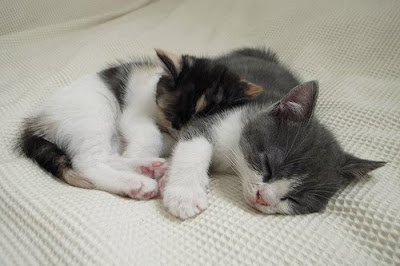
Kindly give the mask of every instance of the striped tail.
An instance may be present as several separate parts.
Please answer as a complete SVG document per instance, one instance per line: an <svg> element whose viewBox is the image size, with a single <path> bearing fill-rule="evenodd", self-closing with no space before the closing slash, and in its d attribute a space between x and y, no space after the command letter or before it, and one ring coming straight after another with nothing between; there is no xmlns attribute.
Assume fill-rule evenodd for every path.
<svg viewBox="0 0 400 266"><path fill-rule="evenodd" d="M25 126L24 130L19 141L19 149L23 154L35 162L42 168L53 175L63 180L73 186L84 188L93 188L93 184L84 177L76 172L72 167L71 159L58 147L41 136L36 135L36 131L32 128L32 124L28 122Z"/></svg>

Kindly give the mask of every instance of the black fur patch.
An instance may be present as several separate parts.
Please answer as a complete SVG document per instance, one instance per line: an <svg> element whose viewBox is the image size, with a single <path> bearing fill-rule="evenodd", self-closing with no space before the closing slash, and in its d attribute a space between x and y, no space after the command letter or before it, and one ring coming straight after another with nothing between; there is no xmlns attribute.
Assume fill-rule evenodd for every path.
<svg viewBox="0 0 400 266"><path fill-rule="evenodd" d="M19 144L19 150L26 156L32 160L37 163L44 169L58 178L63 179L63 174L65 170L72 169L71 159L59 148L54 144L48 141L41 136L37 136L32 128L32 121L30 121L25 124L25 127L18 144Z"/></svg>
<svg viewBox="0 0 400 266"><path fill-rule="evenodd" d="M132 70L132 64L121 64L121 65L106 69L98 73L99 75L108 86L110 90L116 98L119 104L121 109L123 109L126 90L126 86L128 81L128 78Z"/></svg>
<svg viewBox="0 0 400 266"><path fill-rule="evenodd" d="M161 78L158 84L156 97L158 106L162 109L167 119L172 123L172 127L179 130L185 124L193 117L206 116L226 110L253 100L254 99L245 93L249 86L245 81L244 83L236 73L231 71L225 66L217 63L213 60L188 56L182 56L182 69L176 79L171 75L166 75ZM203 107L200 111L196 111L196 105L198 101L204 94L205 98L205 103Z"/></svg>

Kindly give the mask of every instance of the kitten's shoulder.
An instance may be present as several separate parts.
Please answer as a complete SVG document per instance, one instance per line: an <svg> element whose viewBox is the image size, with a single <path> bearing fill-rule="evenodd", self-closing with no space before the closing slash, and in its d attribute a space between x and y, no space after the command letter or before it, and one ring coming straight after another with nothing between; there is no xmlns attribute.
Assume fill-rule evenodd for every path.
<svg viewBox="0 0 400 266"><path fill-rule="evenodd" d="M154 67L158 65L155 60L148 58L142 58L136 60L126 61L118 60L116 63L110 64L106 67L98 72L98 74L103 80L107 84L114 84L119 82L127 78L132 70L136 68Z"/></svg>
<svg viewBox="0 0 400 266"><path fill-rule="evenodd" d="M126 88L130 77L132 73L136 69L149 68L153 68L158 66L157 62L148 58L142 58L140 59L127 62L121 61L114 64L109 65L107 68L103 69L97 73L100 78L107 86L111 91L119 102L120 106L124 106L124 99L126 92Z"/></svg>

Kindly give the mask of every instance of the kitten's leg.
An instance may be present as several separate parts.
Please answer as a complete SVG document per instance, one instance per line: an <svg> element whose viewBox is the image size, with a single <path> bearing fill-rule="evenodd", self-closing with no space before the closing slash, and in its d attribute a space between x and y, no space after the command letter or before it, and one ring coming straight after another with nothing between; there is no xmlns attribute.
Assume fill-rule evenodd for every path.
<svg viewBox="0 0 400 266"><path fill-rule="evenodd" d="M120 157L115 150L115 144L113 140L113 136L116 130L116 125L114 109L105 107L95 109L97 113L75 118L75 126L68 125L62 126L62 130L63 134L72 136L68 143L68 149L72 155L72 164L74 169L79 173L85 176L97 189L117 194L127 195L136 198L145 199L153 197L158 193L158 185L156 181L145 176L134 172L114 169L110 164L110 160ZM92 111L93 110L87 110L88 113Z"/></svg>
<svg viewBox="0 0 400 266"><path fill-rule="evenodd" d="M100 135L95 135L91 134L90 139L89 137L80 144L78 149L72 159L72 163L75 170L85 176L93 184L95 188L101 190L121 195L126 195L134 198L143 199L148 199L154 197L158 194L158 185L156 181L138 173L121 169L122 170L114 169L110 163L110 158L114 158L119 155L114 155L110 145L106 145L109 143L109 139ZM70 141L72 146L76 146L78 140L74 139Z"/></svg>
<svg viewBox="0 0 400 266"><path fill-rule="evenodd" d="M151 118L133 112L127 109L122 115L120 122L120 131L127 145L123 153L123 157L130 158L150 158L159 157L162 150L162 136L160 131L154 122Z"/></svg>
<svg viewBox="0 0 400 266"><path fill-rule="evenodd" d="M119 171L108 165L110 159L118 155L115 148L115 135L117 131L117 118L121 117L119 104L115 96L98 75L94 74L86 76L72 83L69 88L54 95L38 112L41 122L38 126L49 141L60 147L71 159L73 169L91 182L96 189L118 194L127 194L139 198L147 198L158 192L158 186L156 181L140 174L126 171Z"/></svg>
<svg viewBox="0 0 400 266"><path fill-rule="evenodd" d="M119 164L128 162L128 166L148 176L158 178L164 175L166 166L165 160L160 160L159 157L163 148L162 135L160 131L152 119L132 110L125 110L121 118L119 128L120 126L120 131L127 145L122 155L124 158L128 158L131 160L120 161Z"/></svg>
<svg viewBox="0 0 400 266"><path fill-rule="evenodd" d="M124 196L126 196L138 199L149 199L157 196L158 192L158 186L155 180L149 178L140 174L126 171L121 171L113 169L112 167L106 164L99 164L92 167L86 168L81 171L95 186L95 188L101 190Z"/></svg>
<svg viewBox="0 0 400 266"><path fill-rule="evenodd" d="M164 176L166 169L166 160L162 158L154 158L138 159L126 158L118 156L110 160L109 165L118 170L128 171L132 171L132 169L137 172L145 175L149 177L158 179Z"/></svg>
<svg viewBox="0 0 400 266"><path fill-rule="evenodd" d="M129 171L133 168L138 172L157 179L163 177L166 171L166 160L162 158L155 158L137 159L123 158L122 161L120 156L117 160L113 160L109 163L116 169L125 170ZM162 150L160 155L163 157L166 157L170 155L175 144L176 144L176 140L166 133L162 133Z"/></svg>
<svg viewBox="0 0 400 266"><path fill-rule="evenodd" d="M182 219L186 219L195 216L207 208L207 201L206 188L208 184L208 169L211 161L212 153L212 144L204 137L198 137L188 140L179 141L173 153L170 168L165 183L165 187L163 191L163 204L171 214Z"/></svg>

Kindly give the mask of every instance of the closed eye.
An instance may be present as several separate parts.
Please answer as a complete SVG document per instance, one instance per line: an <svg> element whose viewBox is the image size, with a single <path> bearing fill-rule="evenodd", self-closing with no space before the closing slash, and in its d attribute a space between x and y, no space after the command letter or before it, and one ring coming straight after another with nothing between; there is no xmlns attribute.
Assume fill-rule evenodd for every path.
<svg viewBox="0 0 400 266"><path fill-rule="evenodd" d="M280 199L282 200L280 201L288 200L296 204L299 204L300 206L300 202L292 197L284 197Z"/></svg>
<svg viewBox="0 0 400 266"><path fill-rule="evenodd" d="M264 175L263 180L263 182L267 182L272 176L272 169L270 165L269 160L267 155L264 155L263 162L264 160L263 169L264 167L263 171Z"/></svg>

